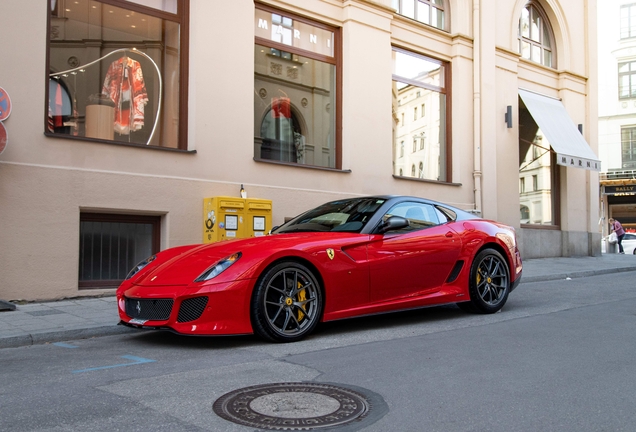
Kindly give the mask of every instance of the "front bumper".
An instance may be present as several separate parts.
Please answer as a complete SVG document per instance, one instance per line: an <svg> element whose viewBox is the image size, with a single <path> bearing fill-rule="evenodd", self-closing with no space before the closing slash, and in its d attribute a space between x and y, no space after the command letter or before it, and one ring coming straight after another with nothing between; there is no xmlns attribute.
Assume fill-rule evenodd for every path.
<svg viewBox="0 0 636 432"><path fill-rule="evenodd" d="M117 295L120 324L133 328L155 330L169 330L179 334L190 335L229 335L254 333L251 326L249 309L251 293L251 281L245 280L215 286L181 287L148 288L133 285L119 290Z"/></svg>

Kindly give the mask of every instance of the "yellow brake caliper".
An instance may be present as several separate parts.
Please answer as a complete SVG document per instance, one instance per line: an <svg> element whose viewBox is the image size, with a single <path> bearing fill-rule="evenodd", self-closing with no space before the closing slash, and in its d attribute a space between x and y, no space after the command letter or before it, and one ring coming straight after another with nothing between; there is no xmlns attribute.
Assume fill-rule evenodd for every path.
<svg viewBox="0 0 636 432"><path fill-rule="evenodd" d="M482 279L481 273L478 272L477 275L477 285L478 287Z"/></svg>
<svg viewBox="0 0 636 432"><path fill-rule="evenodd" d="M302 302L306 300L306 290L304 289L298 292L298 302ZM301 311L299 309L298 314L298 321L300 322L303 318L306 315ZM302 288L302 283L298 282L298 288ZM303 304L302 309L306 310L306 304Z"/></svg>

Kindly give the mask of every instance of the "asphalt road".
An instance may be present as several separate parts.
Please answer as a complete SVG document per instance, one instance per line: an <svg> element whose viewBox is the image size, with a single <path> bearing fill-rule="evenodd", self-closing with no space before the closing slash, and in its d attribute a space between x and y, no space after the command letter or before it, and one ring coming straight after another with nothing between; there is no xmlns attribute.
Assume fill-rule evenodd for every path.
<svg viewBox="0 0 636 432"><path fill-rule="evenodd" d="M211 409L215 399L232 390L263 383L312 381L338 384L366 389L382 399L366 420L338 429L344 431L632 431L636 429L636 284L632 272L579 279L522 284L510 297L502 312L486 316L468 315L451 306L324 324L310 339L294 344L267 344L253 337L188 338L166 333L147 332L0 350L0 431L250 431L254 428L236 425L217 416Z"/></svg>

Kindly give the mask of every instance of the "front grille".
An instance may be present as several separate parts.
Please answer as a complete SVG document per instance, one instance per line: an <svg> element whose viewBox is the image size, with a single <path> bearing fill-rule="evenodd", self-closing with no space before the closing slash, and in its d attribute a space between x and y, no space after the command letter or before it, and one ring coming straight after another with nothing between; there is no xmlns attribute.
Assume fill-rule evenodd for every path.
<svg viewBox="0 0 636 432"><path fill-rule="evenodd" d="M125 306L126 314L130 317L145 320L166 320L169 318L173 304L173 299L145 299L125 298Z"/></svg>
<svg viewBox="0 0 636 432"><path fill-rule="evenodd" d="M208 302L208 296L202 296L187 299L182 302L179 311L178 315L177 322L182 323L193 321L199 318L202 314Z"/></svg>

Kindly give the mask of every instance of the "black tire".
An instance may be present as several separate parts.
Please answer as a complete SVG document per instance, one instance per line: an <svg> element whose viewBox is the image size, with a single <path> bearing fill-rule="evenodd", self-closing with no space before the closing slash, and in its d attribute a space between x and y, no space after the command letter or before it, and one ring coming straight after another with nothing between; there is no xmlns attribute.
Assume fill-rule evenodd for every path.
<svg viewBox="0 0 636 432"><path fill-rule="evenodd" d="M508 265L505 259L500 253L493 249L484 249L477 254L471 266L469 278L469 289L470 301L456 304L463 310L472 313L491 314L500 310L506 302L510 291L510 273Z"/></svg>
<svg viewBox="0 0 636 432"><path fill-rule="evenodd" d="M323 304L321 287L311 270L299 263L291 261L286 261L273 266L262 274L256 284L251 301L251 320L253 329L255 333L266 340L278 342L294 342L302 339L314 330L321 318Z"/></svg>

